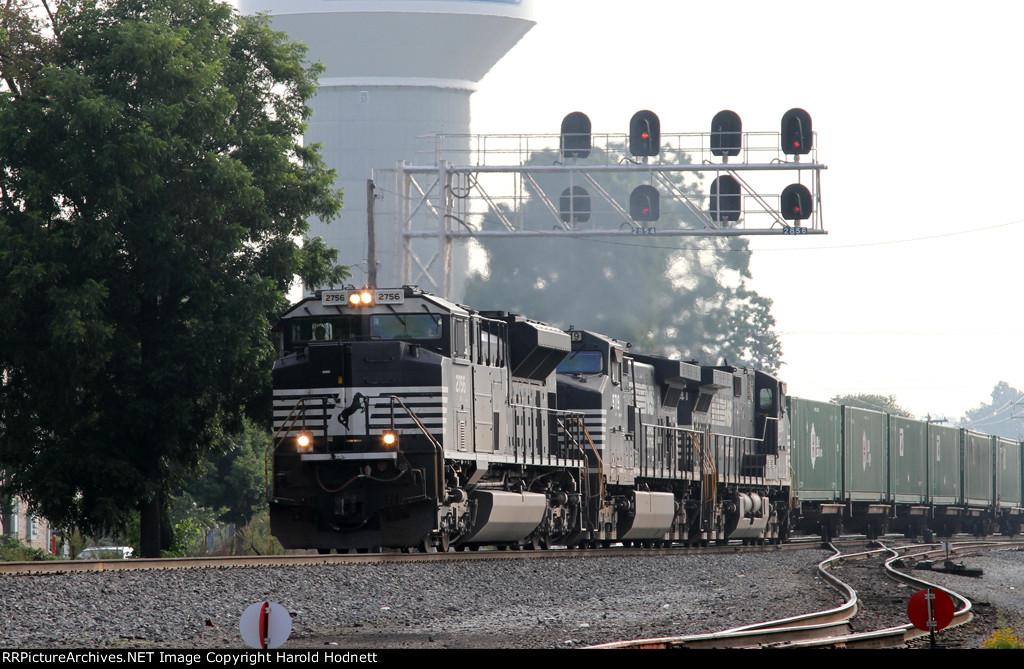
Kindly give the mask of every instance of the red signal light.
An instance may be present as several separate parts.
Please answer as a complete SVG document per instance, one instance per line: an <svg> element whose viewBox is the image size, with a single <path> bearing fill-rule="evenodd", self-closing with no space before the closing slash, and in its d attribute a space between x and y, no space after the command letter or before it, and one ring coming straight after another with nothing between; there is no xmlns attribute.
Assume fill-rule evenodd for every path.
<svg viewBox="0 0 1024 669"><path fill-rule="evenodd" d="M781 126L781 144L783 152L789 155L802 155L810 153L813 146L813 137L811 117L804 109L795 108L786 112L783 116Z"/></svg>
<svg viewBox="0 0 1024 669"><path fill-rule="evenodd" d="M810 218L813 212L813 199L809 189L805 186L798 184L792 184L784 189L780 197L780 212L784 219L800 221Z"/></svg>
<svg viewBox="0 0 1024 669"><path fill-rule="evenodd" d="M634 156L645 157L658 156L660 149L660 122L656 114L648 110L638 111L630 120L629 131L629 153Z"/></svg>

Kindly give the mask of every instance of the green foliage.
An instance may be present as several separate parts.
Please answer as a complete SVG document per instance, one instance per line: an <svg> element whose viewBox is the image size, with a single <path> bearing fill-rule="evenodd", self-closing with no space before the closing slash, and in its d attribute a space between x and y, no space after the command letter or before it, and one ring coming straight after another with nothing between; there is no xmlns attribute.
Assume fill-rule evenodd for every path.
<svg viewBox="0 0 1024 669"><path fill-rule="evenodd" d="M249 524L236 534L236 553L246 555L275 555L285 553L284 548L277 539L272 536L270 528L269 510L263 510L251 520Z"/></svg>
<svg viewBox="0 0 1024 669"><path fill-rule="evenodd" d="M1016 634L1012 628L1001 628L996 630L991 637L982 643L981 648L986 649L1024 649L1024 641Z"/></svg>
<svg viewBox="0 0 1024 669"><path fill-rule="evenodd" d="M872 410L909 418L914 418L913 414L900 406L894 395L862 394L836 395L829 401L834 404Z"/></svg>
<svg viewBox="0 0 1024 669"><path fill-rule="evenodd" d="M246 421L243 431L229 438L225 449L217 453L211 453L198 468L194 479L186 487L186 491L200 506L222 510L216 517L216 522L231 523L241 526L245 525L261 510L266 508L266 491L264 457L265 450L271 439L271 435L250 421Z"/></svg>
<svg viewBox="0 0 1024 669"><path fill-rule="evenodd" d="M770 312L771 301L748 288L750 250L744 238L650 236L570 238L548 237L479 239L488 256L488 271L469 278L464 301L475 308L511 310L565 328L571 325L629 341L640 351L717 364L724 358L731 364L752 366L776 372L781 364L781 345L773 329L775 321ZM537 198L530 199L521 213L525 230L549 230L554 222L551 211ZM627 202L637 177L603 173L594 176L597 182L619 202ZM560 175L534 175L539 188L557 203L564 186ZM692 228L700 225L690 213L674 221L663 212L658 228ZM548 166L559 159L555 151L534 154L528 163ZM484 218L483 229L500 229L499 212L493 210ZM702 197L694 185L679 181L678 187L697 203ZM688 162L687 156L679 154L674 160ZM609 163L619 162L619 155L608 158ZM594 223L577 223L582 229Z"/></svg>
<svg viewBox="0 0 1024 669"><path fill-rule="evenodd" d="M990 403L980 405L974 409L967 411L961 422L962 427L1016 440L1021 438L1019 417L1024 409L1024 393L1001 380L992 390Z"/></svg>
<svg viewBox="0 0 1024 669"><path fill-rule="evenodd" d="M178 557L202 555L206 553L206 532L217 525L217 518L224 510L215 510L199 505L190 494L185 493L173 500L170 511L170 518L173 528L173 541L169 549L162 552L165 557Z"/></svg>
<svg viewBox="0 0 1024 669"><path fill-rule="evenodd" d="M5 535L0 537L0 561L33 561L52 560L57 558L50 555L44 550L35 548L29 548L13 537Z"/></svg>
<svg viewBox="0 0 1024 669"><path fill-rule="evenodd" d="M71 531L66 533L62 542L67 548L68 554L71 558L75 558L87 545L87 541L78 528L72 528Z"/></svg>
<svg viewBox="0 0 1024 669"><path fill-rule="evenodd" d="M274 348L267 331L296 275L320 285L339 281L347 274L320 243L301 244L308 216L334 217L341 199L315 148L298 144L309 112L305 102L316 90L316 69L303 64L304 49L268 29L266 17L240 17L228 4L211 0L64 0L53 15L33 13L27 0L16 0L0 7L0 258L0 311L6 319L0 335L0 464L11 473L6 485L57 525L81 527L86 532L127 526L140 508L142 553L152 555L173 473L189 471L229 433L240 430L245 412L255 414L266 395Z"/></svg>

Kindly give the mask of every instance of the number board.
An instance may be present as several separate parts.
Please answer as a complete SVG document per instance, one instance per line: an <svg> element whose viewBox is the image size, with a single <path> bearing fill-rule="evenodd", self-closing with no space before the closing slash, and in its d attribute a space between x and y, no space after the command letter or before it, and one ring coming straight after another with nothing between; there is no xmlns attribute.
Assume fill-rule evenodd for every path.
<svg viewBox="0 0 1024 669"><path fill-rule="evenodd" d="M323 291L321 294L321 303L326 306L333 306L337 307L346 306L360 306L364 307L376 304L404 304L404 290L400 288L398 289L374 289L369 291L373 296L373 301L370 305L365 304L355 305L350 304L349 297L352 294L360 294L366 291L358 290L345 290Z"/></svg>

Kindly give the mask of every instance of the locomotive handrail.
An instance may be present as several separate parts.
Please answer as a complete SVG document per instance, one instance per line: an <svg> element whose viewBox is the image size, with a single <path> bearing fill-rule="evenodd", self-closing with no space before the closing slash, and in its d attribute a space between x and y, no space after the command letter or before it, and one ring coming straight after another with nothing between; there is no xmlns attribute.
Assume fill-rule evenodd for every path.
<svg viewBox="0 0 1024 669"><path fill-rule="evenodd" d="M292 430L299 417L294 415L300 406L311 400L316 400L324 404L328 398L322 395L318 396L307 395L299 398L294 404L287 417L283 420L280 428L274 434L264 453L265 477L265 497L269 504L272 500L270 478L270 462L275 451L283 439L280 435L283 431L286 434ZM305 409L300 415L304 421L301 429L305 430ZM326 424L323 432L326 437Z"/></svg>
<svg viewBox="0 0 1024 669"><path fill-rule="evenodd" d="M398 402L405 411L408 416L412 419L424 436L426 436L433 446L438 449L442 448L440 443L436 439L428 430L421 420L404 402L401 398L395 395L388 395L387 398L391 400L391 416L392 428L394 425L394 402Z"/></svg>
<svg viewBox="0 0 1024 669"><path fill-rule="evenodd" d="M702 459L702 489L701 493L702 501L702 514L706 505L710 504L711 516L714 517L714 510L717 505L717 483L718 479L715 459L704 446L705 442L701 437L706 436L711 437L710 433L703 435L699 433L694 435L693 443L700 454ZM710 445L710 438L706 442Z"/></svg>
<svg viewBox="0 0 1024 669"><path fill-rule="evenodd" d="M585 450L557 416L555 418L566 434L576 445L582 456L584 466L588 471L584 474L582 483L587 489L584 494L589 506L591 499L604 499L604 473L603 460L587 429L582 417L578 415L567 416L567 422L575 422L581 430L595 457L598 467L598 490L596 496L590 489L589 483L590 475Z"/></svg>
<svg viewBox="0 0 1024 669"><path fill-rule="evenodd" d="M584 494L588 507L593 499L604 499L604 462L584 421L582 416L573 415L566 418L566 422L572 422L578 425L586 438L591 450L594 454L594 458L597 462L597 482L598 490L595 496L590 488L590 467L587 461L587 453L578 440L556 415L555 420L577 448L583 458L583 464L586 469L581 484L586 487ZM591 518L587 515L588 525L592 525L588 522Z"/></svg>
<svg viewBox="0 0 1024 669"><path fill-rule="evenodd" d="M599 478L599 495L603 497L604 487L604 469L603 460L590 435L582 418L574 415L570 420L577 423L582 431L584 436L592 451L597 462ZM580 448L584 463L586 466L586 454L585 449ZM567 429L567 434L570 434Z"/></svg>
<svg viewBox="0 0 1024 669"><path fill-rule="evenodd" d="M391 402L390 410L392 428L395 424L394 409L394 403L397 402L401 406L434 448L434 454L437 461L435 469L435 494L438 501L442 501L443 484L444 466L443 447L429 431L418 416L406 405L402 399L395 395L388 395Z"/></svg>
<svg viewBox="0 0 1024 669"><path fill-rule="evenodd" d="M655 426L666 431L677 431L691 436L693 445L699 454L701 459L702 499L701 510L703 516L705 508L709 504L712 512L717 503L718 472L715 460L705 446L705 442L710 443L710 436L722 436L715 433L678 426Z"/></svg>

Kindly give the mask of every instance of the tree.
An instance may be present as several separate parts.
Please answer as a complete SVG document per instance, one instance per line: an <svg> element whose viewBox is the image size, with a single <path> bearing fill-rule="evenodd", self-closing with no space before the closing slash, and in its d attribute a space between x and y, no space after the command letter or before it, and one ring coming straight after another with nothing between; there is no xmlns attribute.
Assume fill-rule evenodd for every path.
<svg viewBox="0 0 1024 669"><path fill-rule="evenodd" d="M909 418L914 418L913 414L899 405L897 399L894 395L885 396L881 395L860 393L861 394L836 395L829 401L834 404L872 410Z"/></svg>
<svg viewBox="0 0 1024 669"><path fill-rule="evenodd" d="M770 312L771 301L748 288L750 251L746 240L738 238L632 236L627 238L481 238L480 243L487 252L488 268L469 279L465 300L476 308L492 308L518 312L556 325L596 331L633 343L637 350L716 364L723 360L776 373L781 363L781 345L772 328L776 322ZM549 210L533 197L521 213L526 229L550 229L553 222ZM594 178L621 202L626 202L637 177L602 174ZM535 175L536 182L556 203L565 186L560 176ZM699 223L690 215L674 219L663 214L658 227L695 227ZM534 153L528 164L549 165L559 159L555 151ZM499 229L498 218L493 211L483 220L483 229ZM702 199L693 184L678 184L693 201ZM614 164L621 158L614 154L607 162ZM674 159L689 162L681 153Z"/></svg>
<svg viewBox="0 0 1024 669"><path fill-rule="evenodd" d="M65 0L58 3L11 0L3 5L0 41L0 306L6 322L0 334L0 465L8 469L8 487L55 524L90 529L123 525L137 508L141 514L141 554L153 557L170 539L160 533L172 471L186 471L240 427L243 413L257 413L260 397L266 397L274 348L268 336L269 320L287 304L284 295L296 274L315 286L339 282L346 274L319 240L300 243L311 214L330 220L340 207L340 195L314 147L297 144L310 111L304 102L316 91L316 69L303 65L304 48L269 30L265 17L240 17L229 5L213 0Z"/></svg>
<svg viewBox="0 0 1024 669"><path fill-rule="evenodd" d="M1015 440L1021 439L1021 420L1024 416L1024 393L1001 380L994 387L991 394L991 402L967 411L961 423L962 427Z"/></svg>
<svg viewBox="0 0 1024 669"><path fill-rule="evenodd" d="M217 517L218 521L243 526L267 506L264 456L272 436L268 431L259 428L250 421L246 421L242 432L229 438L225 449L216 453L211 453L197 469L184 491L196 502L209 509L222 510Z"/></svg>

